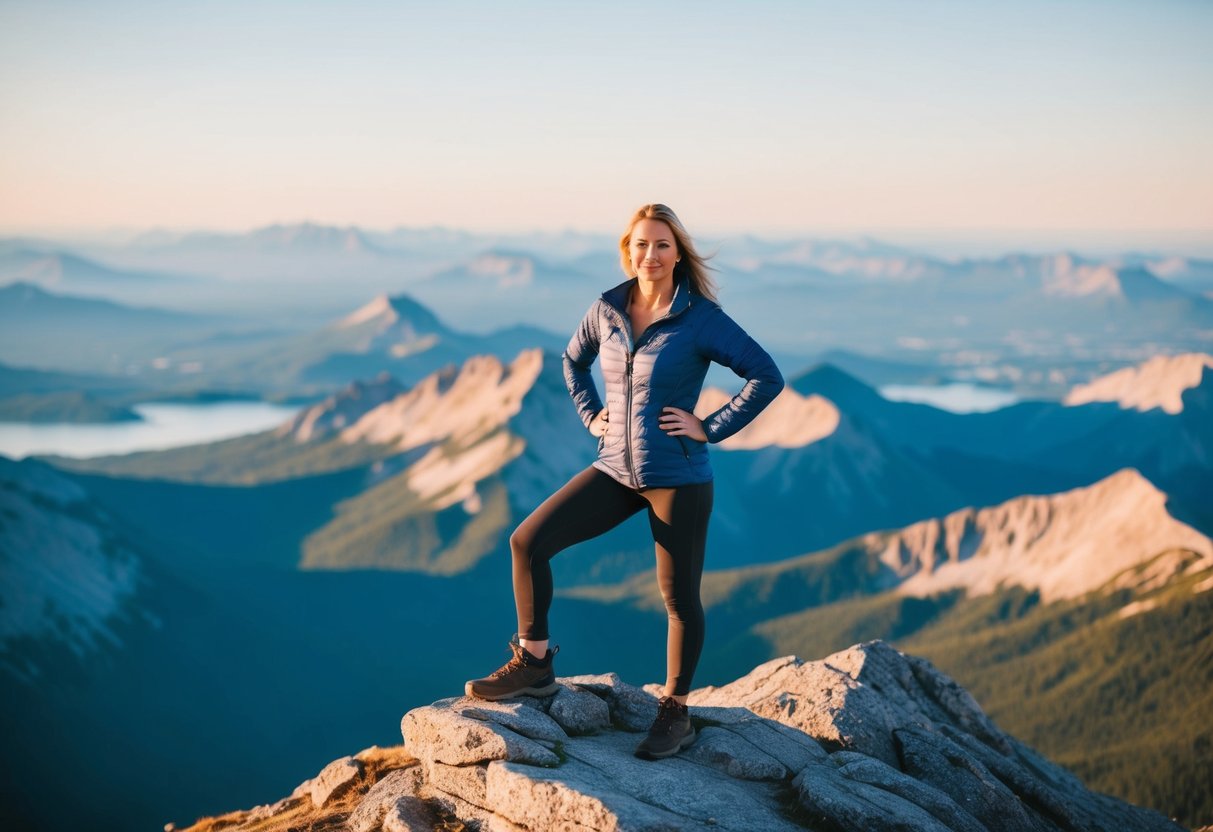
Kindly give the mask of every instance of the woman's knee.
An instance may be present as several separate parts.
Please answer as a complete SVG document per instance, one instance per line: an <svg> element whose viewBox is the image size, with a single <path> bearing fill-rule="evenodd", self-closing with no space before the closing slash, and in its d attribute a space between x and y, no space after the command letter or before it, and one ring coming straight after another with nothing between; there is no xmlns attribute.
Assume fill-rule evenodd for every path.
<svg viewBox="0 0 1213 832"><path fill-rule="evenodd" d="M668 616L672 620L688 623L702 622L704 615L701 600L697 594L688 596L670 593L663 593L663 597Z"/></svg>
<svg viewBox="0 0 1213 832"><path fill-rule="evenodd" d="M534 546L534 536L520 526L513 531L509 538L509 545L513 558L517 561L524 561L530 563Z"/></svg>
<svg viewBox="0 0 1213 832"><path fill-rule="evenodd" d="M537 563L549 561L554 553L549 551L550 546L541 544L537 537L523 526L519 526L510 536L509 543L514 563L531 568Z"/></svg>

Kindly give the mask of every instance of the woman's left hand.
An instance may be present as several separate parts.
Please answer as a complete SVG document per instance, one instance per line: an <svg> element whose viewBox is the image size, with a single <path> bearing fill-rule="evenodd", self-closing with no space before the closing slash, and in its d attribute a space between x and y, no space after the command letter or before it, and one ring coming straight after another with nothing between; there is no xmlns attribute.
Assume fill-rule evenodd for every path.
<svg viewBox="0 0 1213 832"><path fill-rule="evenodd" d="M669 435L684 435L701 442L707 442L707 437L700 419L690 412L677 408L668 406L663 408L659 421L660 426Z"/></svg>

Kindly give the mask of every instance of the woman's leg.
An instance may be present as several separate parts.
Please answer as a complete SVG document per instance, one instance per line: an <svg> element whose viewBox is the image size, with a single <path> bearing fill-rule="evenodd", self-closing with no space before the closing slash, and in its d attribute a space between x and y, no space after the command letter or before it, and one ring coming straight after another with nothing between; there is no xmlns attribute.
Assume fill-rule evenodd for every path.
<svg viewBox="0 0 1213 832"><path fill-rule="evenodd" d="M667 661L667 678L665 692L683 702L690 689L691 680L701 654L704 638L704 616L700 595L700 585L704 562L707 529L713 501L713 483L706 483L667 488L654 488L642 492L649 502L648 516L655 544L657 576L668 614Z"/></svg>
<svg viewBox="0 0 1213 832"><path fill-rule="evenodd" d="M528 642L547 640L549 636L547 616L553 596L553 584L549 561L555 554L572 545L597 536L616 526L645 507L647 503L638 493L614 480L610 476L591 466L579 473L546 500L518 526L510 538L513 568L513 583L518 619L518 637Z"/></svg>

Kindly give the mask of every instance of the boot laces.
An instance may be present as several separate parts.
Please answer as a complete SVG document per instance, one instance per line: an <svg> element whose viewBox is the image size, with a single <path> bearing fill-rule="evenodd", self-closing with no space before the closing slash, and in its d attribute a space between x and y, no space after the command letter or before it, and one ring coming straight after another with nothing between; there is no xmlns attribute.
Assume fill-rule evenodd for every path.
<svg viewBox="0 0 1213 832"><path fill-rule="evenodd" d="M515 671L525 667L526 663L524 656L525 649L518 645L511 644L511 648L513 655L508 662L490 675L490 678L501 678Z"/></svg>
<svg viewBox="0 0 1213 832"><path fill-rule="evenodd" d="M670 733L677 722L683 715L682 708L672 697L662 696L658 703L658 714L651 731L655 733Z"/></svg>

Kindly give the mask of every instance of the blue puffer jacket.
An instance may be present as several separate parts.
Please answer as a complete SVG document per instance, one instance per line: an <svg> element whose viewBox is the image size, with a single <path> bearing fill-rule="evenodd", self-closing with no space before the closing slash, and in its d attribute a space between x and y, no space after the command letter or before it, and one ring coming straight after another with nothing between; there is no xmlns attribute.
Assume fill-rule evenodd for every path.
<svg viewBox="0 0 1213 832"><path fill-rule="evenodd" d="M594 466L631 488L664 487L705 482L713 478L706 444L685 436L671 436L660 427L659 418L666 405L694 411L710 361L725 365L747 380L739 394L702 421L709 443L719 442L742 429L783 390L784 379L769 354L714 302L691 291L685 276L676 273L674 294L669 312L652 322L635 344L626 308L631 279L605 292L591 307L563 353L564 378L579 414L586 428L603 408L590 368L598 354L602 356L609 424L608 432L599 439L599 451Z"/></svg>

